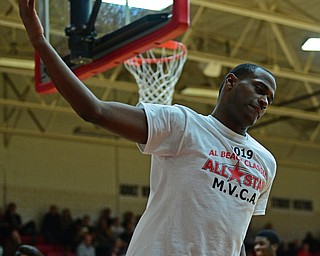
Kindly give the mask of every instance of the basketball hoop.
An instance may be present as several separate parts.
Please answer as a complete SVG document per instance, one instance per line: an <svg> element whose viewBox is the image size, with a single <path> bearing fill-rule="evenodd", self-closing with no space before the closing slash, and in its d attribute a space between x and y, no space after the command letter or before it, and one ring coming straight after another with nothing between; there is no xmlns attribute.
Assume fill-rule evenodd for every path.
<svg viewBox="0 0 320 256"><path fill-rule="evenodd" d="M172 103L174 88L181 74L185 62L187 58L187 50L184 44L174 41L168 41L142 54L136 56L125 61L124 64L126 68L135 78L139 88L139 102L153 103L171 105Z"/></svg>

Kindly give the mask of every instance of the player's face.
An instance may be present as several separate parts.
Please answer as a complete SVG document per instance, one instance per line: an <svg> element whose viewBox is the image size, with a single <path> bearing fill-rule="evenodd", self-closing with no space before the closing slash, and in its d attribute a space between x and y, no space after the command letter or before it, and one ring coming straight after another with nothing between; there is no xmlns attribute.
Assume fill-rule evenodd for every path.
<svg viewBox="0 0 320 256"><path fill-rule="evenodd" d="M264 115L266 111L268 106L272 103L274 96L276 88L276 83L274 77L270 74L262 69L257 69L253 75L249 77L243 78L236 78L236 83L233 89L233 92L230 103L232 105L230 109L232 114L232 118L238 121L239 126L244 130L249 127L253 125L260 117Z"/></svg>
<svg viewBox="0 0 320 256"><path fill-rule="evenodd" d="M271 256L275 255L274 246L271 245L269 240L265 237L261 237L257 236L254 242L254 247L255 255L258 256Z"/></svg>

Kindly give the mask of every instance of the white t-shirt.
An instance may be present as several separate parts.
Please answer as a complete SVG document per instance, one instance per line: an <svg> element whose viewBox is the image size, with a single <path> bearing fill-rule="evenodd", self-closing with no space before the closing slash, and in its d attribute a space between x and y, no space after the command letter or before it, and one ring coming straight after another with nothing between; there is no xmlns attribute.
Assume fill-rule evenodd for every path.
<svg viewBox="0 0 320 256"><path fill-rule="evenodd" d="M150 193L146 209L137 226L127 252L127 256L182 256L186 255L201 256L238 256L252 215L264 215L271 187L276 171L276 163L274 157L268 151L249 135L243 136L236 133L226 127L211 115L203 116L186 107L177 105L171 106L165 106L153 104L140 104L139 107L144 108L147 117L148 127L148 139L146 145L138 145L141 151L146 154L152 154L150 181Z"/></svg>

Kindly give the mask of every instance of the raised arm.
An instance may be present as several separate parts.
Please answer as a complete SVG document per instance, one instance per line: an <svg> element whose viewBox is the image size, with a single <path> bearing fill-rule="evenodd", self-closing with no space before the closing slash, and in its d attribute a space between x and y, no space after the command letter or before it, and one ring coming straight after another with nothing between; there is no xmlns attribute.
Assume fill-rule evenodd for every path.
<svg viewBox="0 0 320 256"><path fill-rule="evenodd" d="M104 102L98 99L73 73L60 57L44 36L43 28L35 9L35 0L18 0L19 4L20 16L28 34L30 40L33 46L40 56L47 70L50 77L54 83L57 89L68 102L78 115L86 121L93 123L100 126L125 138L138 143L146 143L147 137L147 124L145 112L141 109L130 105L114 102Z"/></svg>

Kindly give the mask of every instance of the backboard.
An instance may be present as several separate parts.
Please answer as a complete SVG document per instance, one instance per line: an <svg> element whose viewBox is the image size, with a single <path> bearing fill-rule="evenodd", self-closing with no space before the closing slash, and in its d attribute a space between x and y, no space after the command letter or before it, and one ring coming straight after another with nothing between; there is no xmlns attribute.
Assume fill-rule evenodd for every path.
<svg viewBox="0 0 320 256"><path fill-rule="evenodd" d="M156 10L156 3L160 3L165 4L166 0L104 0L107 2L86 0L69 0L69 5L70 23L65 29L65 34L68 44L70 53L65 56L61 56L74 73L82 80L103 72L120 64L138 54L142 53L163 43L175 38L187 30L189 26L189 0L169 0L168 4L163 6ZM35 85L37 93L51 93L56 91L55 86L48 76L39 56L35 52ZM48 20L49 0L45 0L48 6L39 5L39 15L44 26L49 23ZM45 27L46 34L49 38L50 30Z"/></svg>

